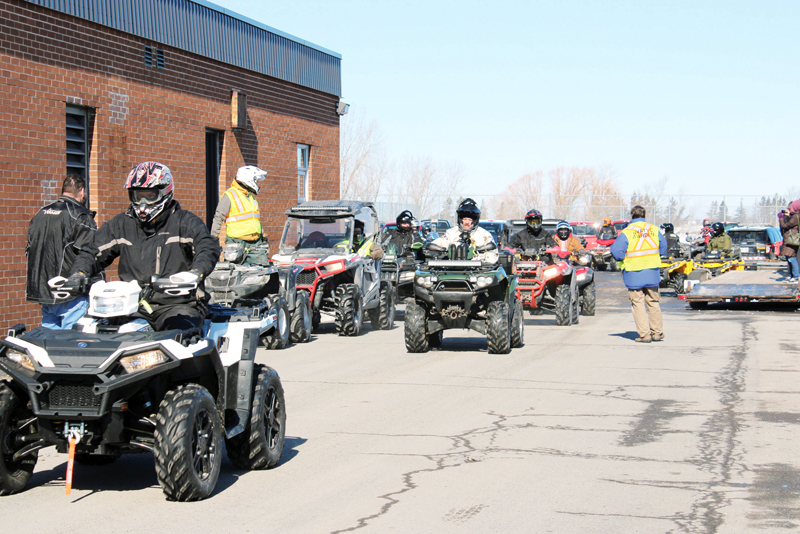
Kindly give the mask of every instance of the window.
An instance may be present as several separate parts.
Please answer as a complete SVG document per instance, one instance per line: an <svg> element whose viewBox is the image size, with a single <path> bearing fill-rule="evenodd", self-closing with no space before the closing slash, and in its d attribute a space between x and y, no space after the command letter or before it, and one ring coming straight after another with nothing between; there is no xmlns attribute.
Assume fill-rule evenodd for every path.
<svg viewBox="0 0 800 534"><path fill-rule="evenodd" d="M304 202L310 200L309 173L310 146L298 144L297 156L298 162L298 202Z"/></svg>

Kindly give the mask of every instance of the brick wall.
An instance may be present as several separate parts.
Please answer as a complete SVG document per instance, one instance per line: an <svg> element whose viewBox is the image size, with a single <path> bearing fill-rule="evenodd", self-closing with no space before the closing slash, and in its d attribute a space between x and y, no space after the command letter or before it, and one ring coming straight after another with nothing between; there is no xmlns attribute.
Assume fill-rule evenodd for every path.
<svg viewBox="0 0 800 534"><path fill-rule="evenodd" d="M336 112L337 97L171 48L18 0L0 2L0 209L4 216L0 229L4 253L0 259L0 276L5 289L0 295L0 332L19 321L38 326L40 318L38 306L25 301L25 248L28 223L40 207L57 199L66 168L65 106L70 103L95 109L90 162L91 208L98 212L97 223L101 224L129 206L123 186L128 170L139 161L156 160L169 166L175 179L175 196L183 206L205 219L205 133L207 128L223 131L220 195L227 189L239 165L257 165L269 172L259 197L265 231L273 245L279 240L286 209L297 202L297 143L311 145L311 199L326 199L339 197L339 121ZM248 124L244 130L234 133L230 127L230 101L232 88L247 94ZM144 45L164 49L166 69L144 66Z"/></svg>

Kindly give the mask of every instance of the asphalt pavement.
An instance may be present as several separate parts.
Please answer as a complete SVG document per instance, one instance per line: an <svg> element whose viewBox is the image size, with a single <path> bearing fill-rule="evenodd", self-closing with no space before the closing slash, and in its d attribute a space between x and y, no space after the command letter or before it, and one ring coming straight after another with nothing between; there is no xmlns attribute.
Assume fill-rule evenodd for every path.
<svg viewBox="0 0 800 534"><path fill-rule="evenodd" d="M327 321L309 343L277 351L259 350L258 360L278 370L285 388L288 417L286 446L279 466L264 472L237 471L225 458L217 490L210 499L197 503L167 502L158 486L150 453L124 457L108 467L76 466L72 495L64 496L66 456L44 449L27 491L0 499L2 532L161 533L190 531L302 533L375 532L495 533L710 533L777 532L800 528L800 446L796 437L800 418L800 352L795 309L689 309L685 302L663 293L666 340L639 345L620 273L598 273L598 314L570 327L556 327L553 315L526 316L525 346L506 355L488 355L485 338L471 331L447 331L441 350L409 355L404 348L402 312L392 331L365 330L359 338L338 338Z"/></svg>

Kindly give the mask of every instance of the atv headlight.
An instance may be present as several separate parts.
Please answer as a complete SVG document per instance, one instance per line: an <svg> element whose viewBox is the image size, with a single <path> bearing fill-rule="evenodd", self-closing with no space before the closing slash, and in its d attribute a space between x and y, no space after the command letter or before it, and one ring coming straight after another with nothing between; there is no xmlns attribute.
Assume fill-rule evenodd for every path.
<svg viewBox="0 0 800 534"><path fill-rule="evenodd" d="M401 273L399 277L399 280L404 282L413 280L415 273L410 271L409 272Z"/></svg>
<svg viewBox="0 0 800 534"><path fill-rule="evenodd" d="M125 308L129 298L127 296L120 296L108 298L102 297L94 297L93 307L96 312L107 315L109 314L122 312Z"/></svg>
<svg viewBox="0 0 800 534"><path fill-rule="evenodd" d="M24 373L32 375L35 370L31 357L26 353L17 350L9 349L5 355L9 360L21 366L27 370L31 373Z"/></svg>
<svg viewBox="0 0 800 534"><path fill-rule="evenodd" d="M428 275L426 276L417 277L416 281L418 284L426 288L431 288L436 280L437 282L437 277Z"/></svg>
<svg viewBox="0 0 800 534"><path fill-rule="evenodd" d="M477 279L477 284L479 288L481 288L485 287L491 283L492 281L492 277L486 276L479 276Z"/></svg>
<svg viewBox="0 0 800 534"><path fill-rule="evenodd" d="M258 285L266 283L266 276L262 275L252 275L247 277L242 280L242 285Z"/></svg>
<svg viewBox="0 0 800 534"><path fill-rule="evenodd" d="M126 356L120 359L119 362L127 373L129 374L145 370L159 364L167 362L170 359L160 350L152 350L132 355Z"/></svg>
<svg viewBox="0 0 800 534"><path fill-rule="evenodd" d="M578 262L582 265L586 265L590 263L591 258L588 256L582 256L578 258Z"/></svg>
<svg viewBox="0 0 800 534"><path fill-rule="evenodd" d="M322 269L326 272L331 272L340 270L344 269L344 263L340 261L338 262L337 262L322 266Z"/></svg>
<svg viewBox="0 0 800 534"><path fill-rule="evenodd" d="M555 276L558 274L558 268L555 266L544 269L543 273L543 278L547 279L548 278Z"/></svg>

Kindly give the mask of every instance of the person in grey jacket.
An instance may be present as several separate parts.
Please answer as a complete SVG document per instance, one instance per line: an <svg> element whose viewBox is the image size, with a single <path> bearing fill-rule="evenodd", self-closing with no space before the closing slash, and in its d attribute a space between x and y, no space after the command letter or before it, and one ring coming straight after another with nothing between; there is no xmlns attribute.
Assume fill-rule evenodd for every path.
<svg viewBox="0 0 800 534"><path fill-rule="evenodd" d="M55 299L47 282L52 278L59 276L67 277L78 253L90 246L97 227L92 213L85 206L86 195L84 178L79 175L70 173L63 181L61 195L57 201L40 209L30 222L26 251L27 269L26 300L41 304L42 326L53 329L70 329L74 323L84 315L88 307L88 298L84 296L68 299Z"/></svg>

